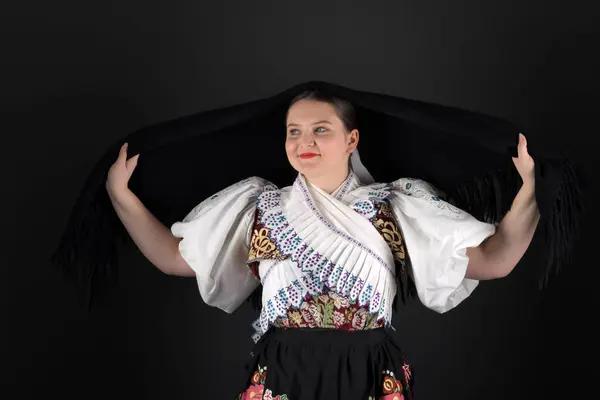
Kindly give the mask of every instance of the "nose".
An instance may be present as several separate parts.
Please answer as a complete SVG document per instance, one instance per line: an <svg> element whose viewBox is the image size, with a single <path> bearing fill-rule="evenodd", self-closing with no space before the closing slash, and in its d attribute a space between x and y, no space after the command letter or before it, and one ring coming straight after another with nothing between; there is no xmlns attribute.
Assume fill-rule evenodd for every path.
<svg viewBox="0 0 600 400"><path fill-rule="evenodd" d="M306 135L302 135L300 143L301 145L301 147L310 147L314 146L314 139L312 135L308 134Z"/></svg>

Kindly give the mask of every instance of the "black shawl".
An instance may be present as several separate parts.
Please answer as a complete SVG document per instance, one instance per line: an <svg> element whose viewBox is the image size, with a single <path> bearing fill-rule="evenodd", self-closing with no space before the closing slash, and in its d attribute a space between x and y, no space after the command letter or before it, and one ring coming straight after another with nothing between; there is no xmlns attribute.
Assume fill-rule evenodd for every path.
<svg viewBox="0 0 600 400"><path fill-rule="evenodd" d="M84 288L90 302L118 280L118 243L133 243L113 210L105 188L106 175L124 141L129 143L128 156L140 154L139 161L128 186L155 216L167 226L180 219L198 203L220 189L249 176L261 176L281 187L290 185L297 174L288 163L284 149L286 112L291 98L308 88L316 88L352 102L356 109L361 136L359 146L362 161L377 182L389 182L402 177L417 177L427 181L446 193L451 202L485 222L498 222L508 210L522 182L511 160L516 155L519 127L508 121L474 112L392 96L356 90L324 82L313 81L297 85L279 94L247 103L203 112L142 128L128 135L108 149L90 174L75 204L65 232L51 259L52 264L58 266ZM540 261L539 279L542 285L563 265L569 262L581 207L580 184L574 168L566 157L529 140L528 149L536 164L536 195L542 218L535 236L544 241L544 259Z"/></svg>

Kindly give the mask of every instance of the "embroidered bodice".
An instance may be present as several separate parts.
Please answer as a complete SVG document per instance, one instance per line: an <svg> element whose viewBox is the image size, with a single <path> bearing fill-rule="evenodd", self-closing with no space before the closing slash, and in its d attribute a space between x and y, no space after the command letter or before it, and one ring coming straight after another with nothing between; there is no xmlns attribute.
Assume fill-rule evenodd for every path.
<svg viewBox="0 0 600 400"><path fill-rule="evenodd" d="M405 178L389 183L362 184L352 171L345 182L330 195L312 184L299 174L293 185L281 189L264 179L253 177L240 181L198 204L182 221L174 223L171 230L175 236L183 238L179 246L181 254L195 272L201 296L208 304L232 313L258 286L262 284L262 306L260 317L256 322L257 338L271 326L292 327L322 327L351 330L368 329L391 324L393 305L399 279L410 279L422 303L437 312L445 312L455 307L470 294L479 282L465 277L467 262L466 249L477 245L495 232L495 226L477 220L469 214L442 200L435 188L422 180Z"/></svg>

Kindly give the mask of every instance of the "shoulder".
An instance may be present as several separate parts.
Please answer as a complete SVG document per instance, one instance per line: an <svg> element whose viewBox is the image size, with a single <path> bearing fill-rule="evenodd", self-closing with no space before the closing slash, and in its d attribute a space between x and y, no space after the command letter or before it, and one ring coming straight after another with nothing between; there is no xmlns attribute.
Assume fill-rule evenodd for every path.
<svg viewBox="0 0 600 400"><path fill-rule="evenodd" d="M210 199L215 199L220 197L243 194L243 193L252 194L257 194L263 191L272 191L278 189L276 185L269 181L261 177L256 176L252 176L236 182L228 186L211 196Z"/></svg>
<svg viewBox="0 0 600 400"><path fill-rule="evenodd" d="M270 181L264 178L257 176L252 176L241 180L233 184L232 186L243 186L252 187L263 188L267 190L276 190L278 189L276 185Z"/></svg>
<svg viewBox="0 0 600 400"><path fill-rule="evenodd" d="M440 190L430 183L422 179L410 177L403 177L390 182L379 182L363 185L359 185L353 192L354 197L364 199L368 198L373 199L388 199L400 195L416 197L425 197L445 199L445 194Z"/></svg>
<svg viewBox="0 0 600 400"><path fill-rule="evenodd" d="M253 176L238 181L207 197L193 208L184 219L184 221L190 221L198 217L200 213L217 212L238 212L251 206L254 206L258 197L266 191L274 191L278 188L271 182L261 177Z"/></svg>
<svg viewBox="0 0 600 400"><path fill-rule="evenodd" d="M412 177L402 177L393 181L385 183L374 183L359 187L354 194L356 201L384 202L390 205L397 212L408 211L412 214L430 213L437 214L441 213L456 218L462 214L462 210L454 205L448 198L446 193L430 182L423 179Z"/></svg>
<svg viewBox="0 0 600 400"><path fill-rule="evenodd" d="M409 177L402 177L390 183L391 189L393 192L416 197L433 197L441 199L445 199L446 195L443 191L429 182L422 179Z"/></svg>

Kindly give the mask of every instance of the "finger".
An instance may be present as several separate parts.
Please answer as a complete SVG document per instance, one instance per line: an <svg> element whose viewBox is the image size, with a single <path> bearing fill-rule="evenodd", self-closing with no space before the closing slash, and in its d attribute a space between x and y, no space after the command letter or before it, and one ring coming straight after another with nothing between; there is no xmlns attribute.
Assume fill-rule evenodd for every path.
<svg viewBox="0 0 600 400"><path fill-rule="evenodd" d="M121 147L119 152L119 156L118 157L119 161L124 162L127 160L127 151L128 143L124 143Z"/></svg>
<svg viewBox="0 0 600 400"><path fill-rule="evenodd" d="M521 150L522 154L525 159L530 158L530 156L528 152L528 148L527 141L526 137L522 134L522 139Z"/></svg>
<svg viewBox="0 0 600 400"><path fill-rule="evenodd" d="M524 134L522 133L518 134L520 135L520 139L524 145L525 146L527 146L527 140Z"/></svg>
<svg viewBox="0 0 600 400"><path fill-rule="evenodd" d="M126 163L127 169L129 169L134 170L137 165L139 154L137 154L137 155L129 159Z"/></svg>
<svg viewBox="0 0 600 400"><path fill-rule="evenodd" d="M517 148L518 158L522 158L526 153L526 141L525 136L521 133L519 133L518 145Z"/></svg>

